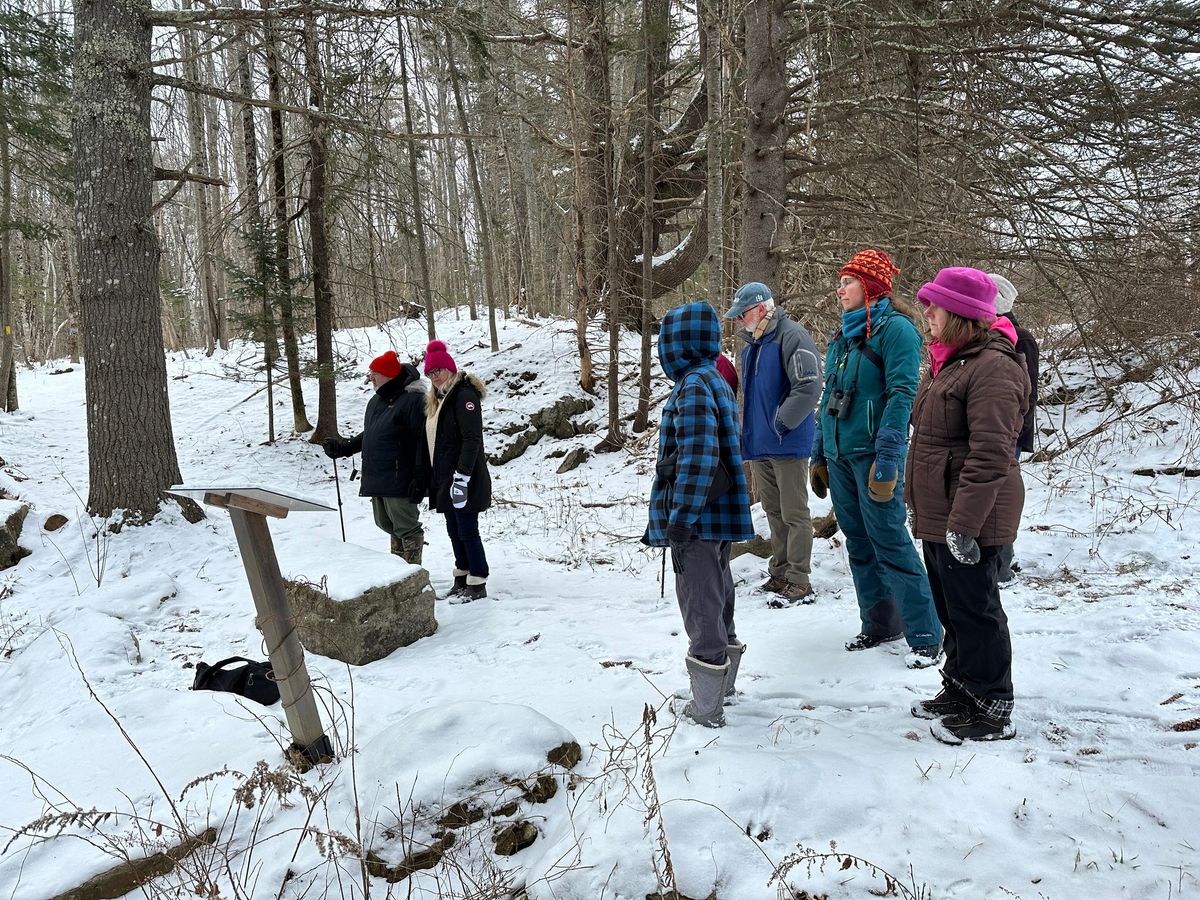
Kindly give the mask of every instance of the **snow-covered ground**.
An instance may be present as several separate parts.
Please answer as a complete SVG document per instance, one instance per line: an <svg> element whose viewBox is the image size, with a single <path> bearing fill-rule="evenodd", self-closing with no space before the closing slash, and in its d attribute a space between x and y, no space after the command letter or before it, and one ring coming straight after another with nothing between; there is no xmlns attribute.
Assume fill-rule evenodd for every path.
<svg viewBox="0 0 1200 900"><path fill-rule="evenodd" d="M1200 550L1195 537L1200 477L1133 475L1139 469L1194 465L1199 422L1173 404L1119 420L1121 405L1154 398L1153 383L1119 384L1111 404L1088 369L1063 365L1060 377L1083 392L1043 411L1042 423L1079 436L1111 420L1086 447L1025 468L1028 499L1017 554L1023 572L1004 598L1013 634L1017 740L955 748L936 743L908 705L937 691L937 670L906 670L899 646L849 655L841 645L858 630L854 597L840 540L818 540L813 555L816 604L774 611L757 591L764 561L740 556L738 634L749 646L727 727L717 732L675 722L666 700L686 685L682 628L669 578L661 597L661 556L640 546L657 432L557 476L563 451L598 442L607 402L575 419L601 428L568 440L545 438L516 460L493 469L495 505L480 521L492 568L487 600L460 605L437 601L438 632L363 668L308 656L338 760L301 776L285 766L280 747L290 741L280 712L225 694L189 691L195 664L235 654L266 657L228 517L215 508L196 526L171 507L148 525L111 534L82 510L88 476L82 367L61 363L18 372L22 411L0 417L0 487L32 506L21 543L33 553L0 576L0 898L48 898L129 857L145 856L212 825L217 840L142 894L238 897L509 897L498 885L525 885L528 898L647 898L676 887L685 898L866 897L892 888L894 896L942 898L1164 898L1200 896ZM261 484L336 506L331 464L316 447L292 436L266 446L265 398L251 372L255 348L241 345L219 357L173 354L168 362L175 435L185 482ZM529 416L563 396L578 397L572 322L507 320L498 355L486 350L486 325L445 316L438 328L460 364L487 382L488 452L497 453ZM369 565L370 554L341 554L337 515L299 512L271 525L281 557L303 558L307 577ZM460 799L488 814L460 831L438 865L390 885L356 861L368 849L388 868L445 834L435 821ZM423 324L339 333L338 350L359 368L390 346L406 359L424 348ZM391 557L343 461L340 468L348 542ZM450 586L451 566L441 518L427 513L426 565L439 596ZM358 431L370 388L358 377L339 383L341 433ZM493 831L520 819L536 826L537 840L511 857L491 853ZM572 771L546 762L546 750L574 738L584 754ZM529 799L538 773L558 788L545 803ZM623 380L623 409L632 413L637 381ZM275 419L290 422L290 405L280 391ZM71 520L54 533L42 526L56 512Z"/></svg>

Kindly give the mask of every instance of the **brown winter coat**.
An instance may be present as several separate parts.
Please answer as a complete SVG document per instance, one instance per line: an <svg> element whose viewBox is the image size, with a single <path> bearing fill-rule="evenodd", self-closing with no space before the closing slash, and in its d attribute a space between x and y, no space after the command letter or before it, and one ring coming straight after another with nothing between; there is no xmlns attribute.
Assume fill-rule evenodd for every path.
<svg viewBox="0 0 1200 900"><path fill-rule="evenodd" d="M913 432L905 468L905 501L913 513L913 534L919 538L944 544L947 530L975 537L981 546L1007 545L1015 542L1025 498L1022 477L1014 453L1028 402L1029 381L1024 362L1009 339L993 330L984 341L961 349L947 360L935 379L928 371L921 382L912 412Z"/></svg>

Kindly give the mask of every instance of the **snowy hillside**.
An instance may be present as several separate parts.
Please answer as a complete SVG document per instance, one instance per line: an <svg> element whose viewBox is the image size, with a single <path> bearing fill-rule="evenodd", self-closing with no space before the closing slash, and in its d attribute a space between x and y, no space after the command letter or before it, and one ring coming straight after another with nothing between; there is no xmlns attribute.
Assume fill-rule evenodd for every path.
<svg viewBox="0 0 1200 900"><path fill-rule="evenodd" d="M900 646L849 655L841 645L857 631L857 609L840 539L815 542L812 605L775 610L756 589L766 566L752 554L737 558L739 635L749 646L724 730L677 724L666 701L685 686L685 637L661 555L641 546L657 431L556 475L567 451L600 441L607 403L578 388L572 322L507 320L497 355L488 352L486 324L445 316L438 329L460 365L487 383L487 452L496 456L520 437L531 416L564 397L595 402L570 438L545 437L493 472L495 504L479 521L492 568L487 600L459 605L437 600L437 633L361 668L309 654L322 714L339 759L302 775L284 765L284 714L227 694L189 691L196 663L238 654L266 658L228 515L210 507L206 521L190 526L173 507L148 526L111 533L82 509L88 491L83 370L60 363L18 372L22 412L0 415L0 489L32 507L20 543L32 553L0 576L0 898L50 898L129 858L145 857L213 827L212 840L136 896L501 898L604 900L911 897L1046 900L1200 897L1200 479L1194 471L1200 422L1170 402L1143 416L1120 416L1157 396L1153 382L1101 385L1087 367L1065 364L1052 374L1042 415L1046 447L1095 430L1100 436L1049 461L1024 465L1027 501L1016 555L1023 571L1003 597L1013 636L1016 741L951 748L936 742L908 705L937 691L938 672L905 669ZM264 396L252 372L255 347L241 345L219 357L168 357L174 433L186 483L257 483L337 506L331 461L298 437L267 446ZM270 524L281 557L299 555L311 579L371 557L341 554L337 514L301 512ZM425 347L422 323L339 333L336 348L358 368L391 346L406 360ZM344 460L339 463L347 540L395 565ZM440 597L450 585L452 563L441 517L426 513L425 565ZM359 376L338 384L342 434L359 431L370 387ZM547 761L547 751L575 740L583 752L574 768ZM495 852L497 832L535 840L510 856ZM633 412L637 386L630 367L621 409ZM275 418L286 424L290 405L280 390ZM54 513L70 520L58 531L43 527ZM435 863L410 873L403 860Z"/></svg>

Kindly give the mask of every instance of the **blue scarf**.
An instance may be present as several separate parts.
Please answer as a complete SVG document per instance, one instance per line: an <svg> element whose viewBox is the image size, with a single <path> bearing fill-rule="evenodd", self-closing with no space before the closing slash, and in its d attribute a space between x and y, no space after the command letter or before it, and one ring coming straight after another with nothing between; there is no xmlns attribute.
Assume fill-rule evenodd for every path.
<svg viewBox="0 0 1200 900"><path fill-rule="evenodd" d="M854 339L863 335L866 329L868 304L853 310L842 312L841 330L842 336L848 339ZM887 296L876 301L872 310L873 317L881 316L890 308L890 300Z"/></svg>

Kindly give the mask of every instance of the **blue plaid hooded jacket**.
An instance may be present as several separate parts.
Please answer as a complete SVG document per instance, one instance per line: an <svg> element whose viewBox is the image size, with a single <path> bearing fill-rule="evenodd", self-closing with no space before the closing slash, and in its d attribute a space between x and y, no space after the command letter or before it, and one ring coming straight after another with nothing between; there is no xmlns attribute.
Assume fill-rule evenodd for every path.
<svg viewBox="0 0 1200 900"><path fill-rule="evenodd" d="M720 339L720 321L714 308L706 302L696 302L673 309L664 315L659 332L658 353L665 374L676 384L664 407L660 428L658 464L650 499L649 524L643 541L652 546L667 546L669 540L741 541L753 537L748 488L743 470L736 403L733 393L716 368ZM719 496L708 499L716 480L718 489L728 483L728 489Z"/></svg>

